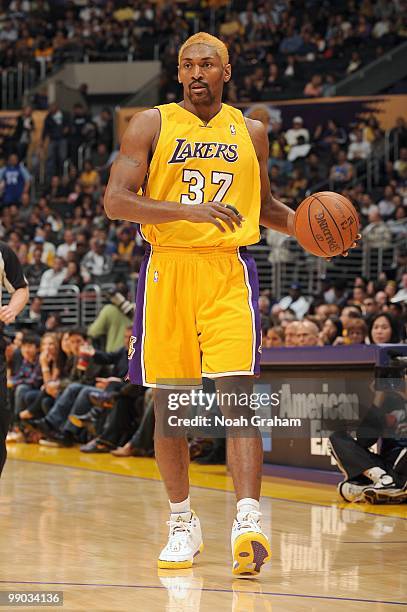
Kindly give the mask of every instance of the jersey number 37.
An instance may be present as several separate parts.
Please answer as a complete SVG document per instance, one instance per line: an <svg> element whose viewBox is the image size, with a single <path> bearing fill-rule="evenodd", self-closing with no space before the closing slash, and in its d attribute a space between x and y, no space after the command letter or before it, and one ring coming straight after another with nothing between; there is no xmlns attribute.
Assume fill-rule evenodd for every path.
<svg viewBox="0 0 407 612"><path fill-rule="evenodd" d="M204 195L205 183L205 177L199 170L185 169L183 171L182 181L188 184L188 192L181 195L180 200L182 204L192 205L201 204L205 201ZM215 194L211 199L211 201L222 202L232 184L234 176L233 174L225 172L211 171L211 183L214 185L219 185L219 188Z"/></svg>

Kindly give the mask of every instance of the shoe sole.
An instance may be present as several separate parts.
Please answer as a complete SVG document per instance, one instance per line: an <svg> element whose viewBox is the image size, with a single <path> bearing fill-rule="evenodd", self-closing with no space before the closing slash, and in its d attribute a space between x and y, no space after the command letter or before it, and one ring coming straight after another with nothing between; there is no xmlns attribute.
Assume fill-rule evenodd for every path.
<svg viewBox="0 0 407 612"><path fill-rule="evenodd" d="M79 428L84 428L85 426L84 422L76 417L75 415L69 415L68 419L70 422L70 423Z"/></svg>
<svg viewBox="0 0 407 612"><path fill-rule="evenodd" d="M403 503L407 501L407 491L405 492L401 489L396 492L392 492L388 490L378 491L380 490L369 489L364 492L364 497L369 503L373 504L399 504Z"/></svg>
<svg viewBox="0 0 407 612"><path fill-rule="evenodd" d="M202 552L204 547L203 543L201 543L200 547L194 555L192 560L176 561L171 561L158 559L157 563L158 569L187 569L192 567L195 558L198 554Z"/></svg>
<svg viewBox="0 0 407 612"><path fill-rule="evenodd" d="M233 547L233 563L232 574L241 577L258 575L261 569L262 565L269 561L271 557L270 543L264 534L253 532L240 535L235 541Z"/></svg>
<svg viewBox="0 0 407 612"><path fill-rule="evenodd" d="M39 445L52 448L57 448L62 447L62 444L58 443L58 442L45 439L40 439L39 441Z"/></svg>

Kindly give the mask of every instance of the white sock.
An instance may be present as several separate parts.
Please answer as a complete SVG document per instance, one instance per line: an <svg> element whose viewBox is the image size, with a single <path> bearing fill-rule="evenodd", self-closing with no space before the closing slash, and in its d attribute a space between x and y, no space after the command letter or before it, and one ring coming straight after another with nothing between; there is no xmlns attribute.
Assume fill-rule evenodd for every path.
<svg viewBox="0 0 407 612"><path fill-rule="evenodd" d="M382 469L378 467L374 467L365 471L364 474L369 478L375 483L377 483L380 479L380 477L387 473Z"/></svg>
<svg viewBox="0 0 407 612"><path fill-rule="evenodd" d="M259 512L260 508L260 505L258 500L251 498L243 498L237 502L237 514L246 513L253 511L255 511Z"/></svg>
<svg viewBox="0 0 407 612"><path fill-rule="evenodd" d="M179 514L186 513L190 512L190 496L188 496L184 501L180 502L173 502L169 501L170 509L171 513L174 514Z"/></svg>

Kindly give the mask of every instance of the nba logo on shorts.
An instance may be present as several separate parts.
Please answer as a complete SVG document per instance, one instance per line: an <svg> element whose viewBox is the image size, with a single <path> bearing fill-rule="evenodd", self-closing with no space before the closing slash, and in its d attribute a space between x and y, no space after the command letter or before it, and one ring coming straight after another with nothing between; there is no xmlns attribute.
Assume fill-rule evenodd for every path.
<svg viewBox="0 0 407 612"><path fill-rule="evenodd" d="M159 275L157 270L155 270L154 273L153 281L156 283L158 282Z"/></svg>
<svg viewBox="0 0 407 612"><path fill-rule="evenodd" d="M230 130L232 135L236 135L236 129L234 125L235 124L230 124Z"/></svg>

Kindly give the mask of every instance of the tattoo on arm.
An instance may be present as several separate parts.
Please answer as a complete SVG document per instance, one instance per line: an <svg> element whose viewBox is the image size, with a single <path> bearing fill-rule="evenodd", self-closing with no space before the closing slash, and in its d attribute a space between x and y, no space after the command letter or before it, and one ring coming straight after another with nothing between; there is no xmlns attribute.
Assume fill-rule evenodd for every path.
<svg viewBox="0 0 407 612"><path fill-rule="evenodd" d="M122 162L126 163L134 167L139 167L142 163L137 159L123 154L119 154L115 159L115 163Z"/></svg>

